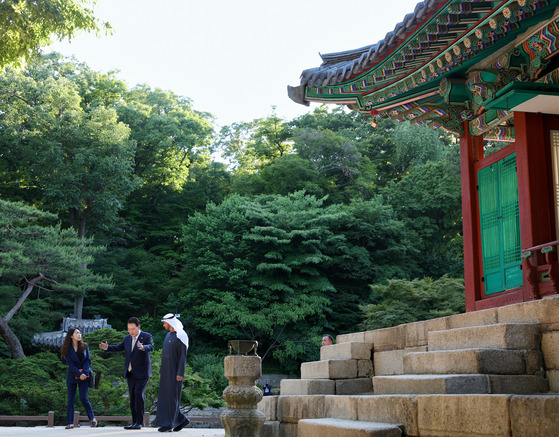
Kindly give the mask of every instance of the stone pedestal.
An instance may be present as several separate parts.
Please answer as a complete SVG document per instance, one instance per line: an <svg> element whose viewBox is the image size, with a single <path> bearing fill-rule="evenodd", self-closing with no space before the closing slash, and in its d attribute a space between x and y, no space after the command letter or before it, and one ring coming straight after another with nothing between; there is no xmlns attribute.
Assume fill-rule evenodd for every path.
<svg viewBox="0 0 559 437"><path fill-rule="evenodd" d="M224 361L224 373L230 384L223 392L223 397L227 404L227 409L222 413L220 418L225 430L225 437L258 437L262 426L265 420L265 414L257 409L257 405L263 397L262 391L254 384L261 376L261 357L254 355L228 355Z"/></svg>

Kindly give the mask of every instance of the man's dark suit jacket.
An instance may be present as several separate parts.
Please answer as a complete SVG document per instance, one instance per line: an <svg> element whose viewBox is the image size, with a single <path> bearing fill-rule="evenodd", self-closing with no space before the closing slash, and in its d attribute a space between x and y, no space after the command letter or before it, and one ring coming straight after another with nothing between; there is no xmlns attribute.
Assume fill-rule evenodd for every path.
<svg viewBox="0 0 559 437"><path fill-rule="evenodd" d="M125 351L125 363L124 378L127 374L130 362L132 366L132 374L138 379L146 379L152 376L150 353L154 348L151 334L141 331L138 337L137 341L144 345L144 351L139 350L137 347L137 343L133 351L131 351L132 341L133 340L131 335L127 335L119 345L109 345L107 351Z"/></svg>

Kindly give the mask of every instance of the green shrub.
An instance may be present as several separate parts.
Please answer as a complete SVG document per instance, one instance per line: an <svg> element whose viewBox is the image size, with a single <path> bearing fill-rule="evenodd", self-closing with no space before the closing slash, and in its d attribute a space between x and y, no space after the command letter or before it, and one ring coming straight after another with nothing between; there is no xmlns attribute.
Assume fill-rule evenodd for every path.
<svg viewBox="0 0 559 437"><path fill-rule="evenodd" d="M374 303L360 306L364 319L360 328L365 330L378 329L408 323L436 318L465 312L465 291L463 279L451 278L446 275L437 280L429 278L417 279L412 281L400 280L389 280L387 285L371 285L371 298Z"/></svg>
<svg viewBox="0 0 559 437"><path fill-rule="evenodd" d="M189 364L192 368L194 372L198 373L201 377L209 381L210 388L220 396L228 385L228 381L224 375L224 358L216 355L208 354L201 354L199 355L195 355L189 358Z"/></svg>

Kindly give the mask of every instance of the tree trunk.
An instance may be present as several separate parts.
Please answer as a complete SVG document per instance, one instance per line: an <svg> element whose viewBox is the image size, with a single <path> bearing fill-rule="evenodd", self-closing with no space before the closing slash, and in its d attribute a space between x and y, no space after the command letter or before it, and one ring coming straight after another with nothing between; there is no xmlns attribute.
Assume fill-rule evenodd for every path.
<svg viewBox="0 0 559 437"><path fill-rule="evenodd" d="M39 275L35 278L30 281L28 281L28 285L26 289L16 303L12 309L8 312L4 318L5 323L8 323L16 312L17 312L29 295L33 289L35 285L40 281L47 278L40 272Z"/></svg>
<svg viewBox="0 0 559 437"><path fill-rule="evenodd" d="M13 359L25 357L20 341L7 324L23 304L37 283L42 280L46 280L50 282L55 282L47 278L40 272L37 277L28 282L28 286L11 310L7 313L5 317L0 317L0 333L4 339L10 350Z"/></svg>
<svg viewBox="0 0 559 437"><path fill-rule="evenodd" d="M0 317L0 333L8 346L11 353L12 359L15 359L25 357L24 351L18 338L13 332L4 318Z"/></svg>
<svg viewBox="0 0 559 437"><path fill-rule="evenodd" d="M79 238L84 239L86 234L86 218L88 214L88 207L81 215L78 210L74 209L70 210L71 219L74 227L77 230ZM80 319L82 318L83 314L84 295L76 295L74 301L74 314L75 318ZM83 264L82 267L85 271L87 268L87 264Z"/></svg>
<svg viewBox="0 0 559 437"><path fill-rule="evenodd" d="M83 308L84 296L82 295L77 295L75 296L74 305L74 314L75 318L80 319L82 318L83 312Z"/></svg>

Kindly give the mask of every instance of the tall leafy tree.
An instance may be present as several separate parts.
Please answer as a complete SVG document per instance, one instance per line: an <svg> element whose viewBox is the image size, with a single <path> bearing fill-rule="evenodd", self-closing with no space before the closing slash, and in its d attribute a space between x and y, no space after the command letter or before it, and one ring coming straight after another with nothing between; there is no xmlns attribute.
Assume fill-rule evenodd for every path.
<svg viewBox="0 0 559 437"><path fill-rule="evenodd" d="M415 166L398 182L391 182L381 191L384 201L392 205L398 216L415 235L419 254L416 261L423 275L436 278L446 274L457 277L463 276L463 268L461 196L458 147L449 147L445 159L435 162L430 161L422 165Z"/></svg>
<svg viewBox="0 0 559 437"><path fill-rule="evenodd" d="M362 157L354 143L328 129L323 130L298 130L294 137L296 151L300 157L309 161L315 173L315 180L320 181L330 196L333 203L348 202L352 199L361 197L356 191L356 182L363 166L366 174L368 161L363 161Z"/></svg>
<svg viewBox="0 0 559 437"><path fill-rule="evenodd" d="M182 314L189 319L188 324L194 327L197 336L210 345L237 337L259 340L264 358L270 354L288 368L316 348L312 340L324 330L339 332L349 332L360 322L358 305L367 302L370 283L392 277L408 278L415 270L406 260L415 251L410 233L395 219L391 207L372 201L345 205L325 205L324 200L298 192L285 196L229 197L221 205L209 205L204 213L198 213L189 219L182 238L185 250L182 275L177 285L182 302Z"/></svg>
<svg viewBox="0 0 559 437"><path fill-rule="evenodd" d="M98 31L104 28L107 32L111 28L107 23L102 23L95 17L91 8L97 2L93 0L5 0L0 3L0 40L2 48L0 52L0 67L11 65L18 65L38 52L42 46L50 44L55 39L71 38L81 31Z"/></svg>
<svg viewBox="0 0 559 437"><path fill-rule="evenodd" d="M210 142L212 131L212 115L194 110L190 99L178 96L171 92L158 89L152 90L149 86L141 85L134 88L125 95L123 104L118 105L119 120L131 128L131 137L137 144L137 150L134 161L134 170L136 175L142 178L144 185L149 185L153 187L168 186L178 189L188 180L189 170L193 163L205 159L211 153Z"/></svg>
<svg viewBox="0 0 559 437"><path fill-rule="evenodd" d="M261 168L292 152L291 127L276 115L275 108L273 114L265 118L256 119L251 122L239 122L222 128L217 142L223 157L228 160L235 173L240 175L255 173Z"/></svg>
<svg viewBox="0 0 559 437"><path fill-rule="evenodd" d="M232 178L231 191L237 194L243 195L254 196L261 194L274 194L287 195L294 192L303 190L308 193L320 197L325 197L327 189L323 185L321 180L317 180L315 171L310 161L302 158L296 154L287 154L277 159L268 165L262 167L258 172L237 174Z"/></svg>
<svg viewBox="0 0 559 437"><path fill-rule="evenodd" d="M197 214L190 218L184 230L183 239L185 250L181 298L187 313L202 335L225 340L235 337L260 339L264 356L271 352L277 359L297 358L306 352L309 332L319 332L329 305L326 295L335 291L325 276L320 273L320 267L328 258L324 250L340 238L330 233L326 224L329 216L320 209L321 201L300 193L285 197L262 197L253 201L233 195L220 205L209 205L205 214Z"/></svg>
<svg viewBox="0 0 559 437"><path fill-rule="evenodd" d="M335 246L331 252L331 259L327 264L325 273L338 292L331 296L333 310L328 319L332 332L353 332L363 318L358 306L370 302L370 284L381 284L390 279L410 279L421 275L421 270L416 260L419 253L416 236L396 214L391 206L383 203L379 197L369 201L354 201L348 205L342 204L331 205L330 210L336 213L336 220L331 223L331 231L344 237L343 242Z"/></svg>

